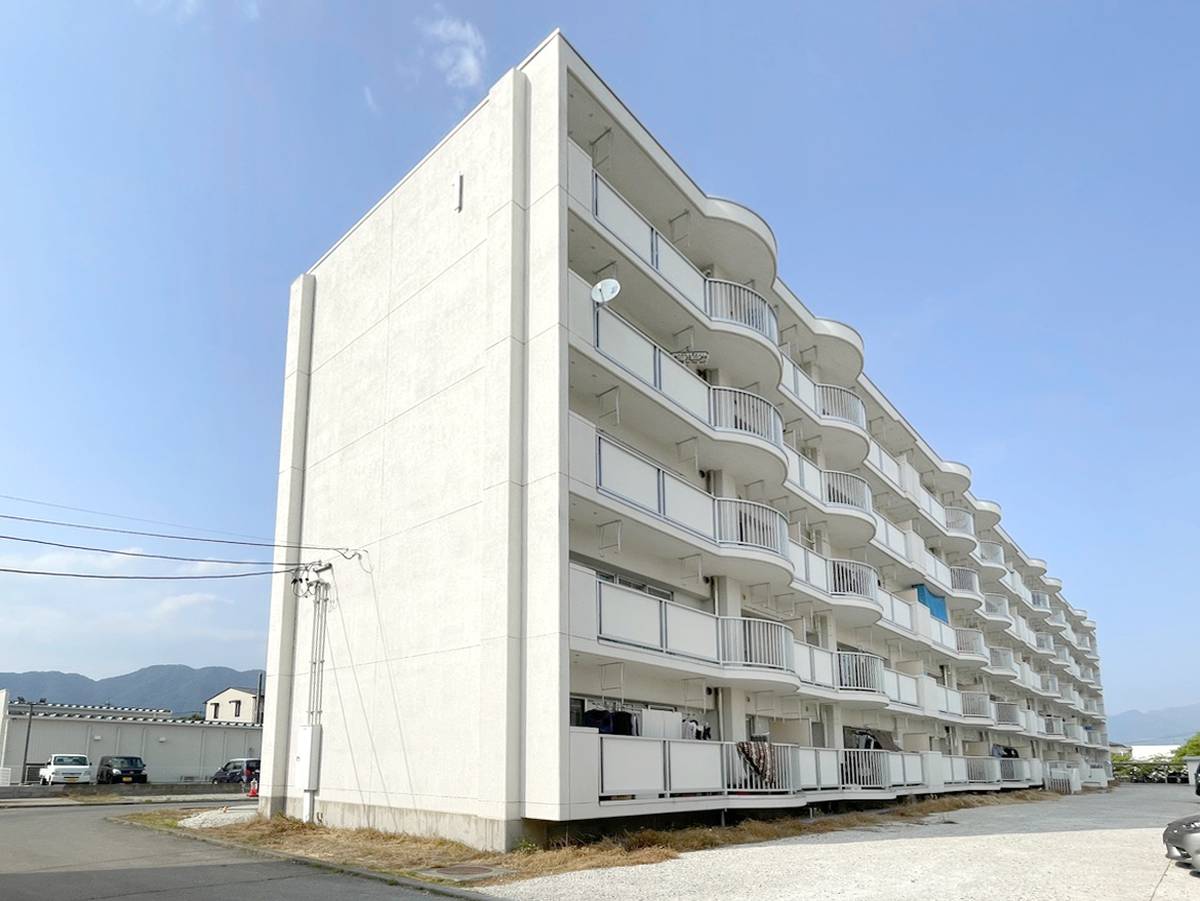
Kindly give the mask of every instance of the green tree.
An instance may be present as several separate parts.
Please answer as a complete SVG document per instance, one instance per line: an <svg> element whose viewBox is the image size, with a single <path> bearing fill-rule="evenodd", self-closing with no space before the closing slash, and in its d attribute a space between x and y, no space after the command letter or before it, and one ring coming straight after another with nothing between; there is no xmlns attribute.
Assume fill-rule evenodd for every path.
<svg viewBox="0 0 1200 901"><path fill-rule="evenodd" d="M1200 756L1200 732L1198 732L1177 748L1173 754L1172 759L1174 763L1182 763L1185 756Z"/></svg>

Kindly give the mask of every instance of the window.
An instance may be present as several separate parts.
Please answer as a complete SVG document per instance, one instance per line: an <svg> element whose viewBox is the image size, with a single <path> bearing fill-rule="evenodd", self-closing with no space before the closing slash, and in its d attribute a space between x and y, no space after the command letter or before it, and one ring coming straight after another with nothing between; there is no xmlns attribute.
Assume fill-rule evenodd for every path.
<svg viewBox="0 0 1200 901"><path fill-rule="evenodd" d="M238 719L241 715L242 702L239 700L233 700L233 717Z"/></svg>
<svg viewBox="0 0 1200 901"><path fill-rule="evenodd" d="M220 707L219 703L212 703L212 719L219 719L219 711Z"/></svg>

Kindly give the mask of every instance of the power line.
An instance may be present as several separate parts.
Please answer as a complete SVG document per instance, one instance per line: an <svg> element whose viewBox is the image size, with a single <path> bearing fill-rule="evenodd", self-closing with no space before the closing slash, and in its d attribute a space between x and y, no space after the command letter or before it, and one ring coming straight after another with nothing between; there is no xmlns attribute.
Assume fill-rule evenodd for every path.
<svg viewBox="0 0 1200 901"><path fill-rule="evenodd" d="M354 553L356 549L302 544L298 545L280 544L199 537L146 531L121 529L94 525L51 520L7 514L0 514L0 519L111 533L172 540L200 542L279 549L316 550L336 552L348 557Z"/></svg>
<svg viewBox="0 0 1200 901"><path fill-rule="evenodd" d="M189 525L132 516L50 502L29 498L4 494L0 494L0 499L9 500L75 512L79 512L132 521L192 530L214 534L222 534L242 538L266 540L263 536L242 534L225 530L208 529Z"/></svg>
<svg viewBox="0 0 1200 901"><path fill-rule="evenodd" d="M83 573L31 570L12 568L0 568L0 573L101 580L124 580L145 581L162 580L166 581L243 578L296 572L300 567L284 569L220 574L192 575L140 575Z"/></svg>
<svg viewBox="0 0 1200 901"><path fill-rule="evenodd" d="M233 565L276 566L274 561L225 560L199 557L192 557L121 550L69 544L25 537L0 534L0 540L4 540L36 544L58 548L130 557L166 560L171 561Z"/></svg>

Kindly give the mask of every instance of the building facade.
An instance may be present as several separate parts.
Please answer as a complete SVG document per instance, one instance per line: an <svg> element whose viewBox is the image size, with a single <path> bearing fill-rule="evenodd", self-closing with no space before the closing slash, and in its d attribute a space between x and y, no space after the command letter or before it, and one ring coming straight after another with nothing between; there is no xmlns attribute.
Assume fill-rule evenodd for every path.
<svg viewBox="0 0 1200 901"><path fill-rule="evenodd" d="M972 495L970 469L940 457L864 373L864 343L851 327L814 315L778 277L775 238L758 214L701 190L557 32L495 84L481 104L291 288L277 533L280 545L364 549L355 560L334 553L326 589L300 591L285 574L273 586L264 738L263 809L502 847L551 823L670 812L799 807L816 801L1039 785L1052 770L1070 770L1082 784L1107 779L1107 744L1094 622L1065 599L1061 584L1002 527L1000 505ZM591 289L605 278L619 282L618 296L597 304ZM319 555L291 549L277 560L291 566Z"/></svg>
<svg viewBox="0 0 1200 901"><path fill-rule="evenodd" d="M229 687L205 701L204 712L204 720L255 724L259 722L257 689Z"/></svg>

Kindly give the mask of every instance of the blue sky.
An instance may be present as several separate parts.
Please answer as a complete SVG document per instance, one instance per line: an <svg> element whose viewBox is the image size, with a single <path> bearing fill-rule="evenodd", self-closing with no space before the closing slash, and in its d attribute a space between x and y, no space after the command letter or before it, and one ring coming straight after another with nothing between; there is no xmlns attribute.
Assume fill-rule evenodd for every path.
<svg viewBox="0 0 1200 901"><path fill-rule="evenodd" d="M1200 245L1198 5L1189 3L881 2L779 4L329 4L292 0L147 0L101 4L0 2L0 253L5 441L0 442L0 493L255 536L272 535L287 286L435 143L496 79L558 26L706 190L748 203L774 226L784 278L816 313L852 323L866 338L869 373L942 455L973 466L976 495L1001 502L1008 531L1064 581L1068 598L1099 621L1109 712L1195 701L1182 661L1194 659L1197 602L1190 578L1197 542L1196 419L1184 399L1194 395ZM262 665L266 582L101 585L1 576L0 670L68 669L102 677L151 663ZM0 541L0 566L151 569ZM0 532L163 552L166 544L2 524ZM139 524L0 499L0 511L130 526Z"/></svg>

